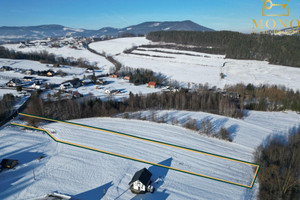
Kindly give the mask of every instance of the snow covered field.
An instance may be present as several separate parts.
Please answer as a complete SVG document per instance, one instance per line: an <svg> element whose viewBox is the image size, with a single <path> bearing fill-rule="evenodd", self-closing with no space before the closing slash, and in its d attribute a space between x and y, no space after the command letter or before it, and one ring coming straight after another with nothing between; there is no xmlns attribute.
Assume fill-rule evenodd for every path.
<svg viewBox="0 0 300 200"><path fill-rule="evenodd" d="M33 199L51 192L57 192L70 195L75 198L82 199L115 199L126 200L131 199L135 200L142 199L170 199L174 200L191 199L255 199L258 187L257 183L252 190L232 185L148 165L83 149L56 143L44 133L7 126L0 131L0 145L1 151L0 158L10 158L19 159L20 165L13 170L0 172L0 186L1 190L0 199ZM239 120L202 113L171 111L179 117L191 116L200 118L211 117L214 125L224 124L226 127L235 125L236 137L232 143L199 135L194 132L180 127L143 121L129 120L110 118L99 118L72 120L75 122L104 128L171 143L248 161L253 161L253 153L256 146L260 144L267 135L284 132L300 123L300 117L295 113L250 112L246 120ZM162 164L187 170L211 174L216 176L238 181L246 181L253 174L252 170L242 165L213 158L194 154L189 152L127 138L103 132L56 123L52 123L42 126L58 138L89 146ZM153 174L153 184L156 189L155 194L133 195L128 189L128 183L135 172L144 167L148 168ZM42 156L46 157L40 160L36 159Z"/></svg>
<svg viewBox="0 0 300 200"><path fill-rule="evenodd" d="M114 55L122 53L126 49L132 48L132 47L141 45L145 44L149 44L152 42L143 37L134 37L132 38L123 38L110 40L97 42L91 43L89 46L90 48L95 50L100 53L104 52L108 55Z"/></svg>
<svg viewBox="0 0 300 200"><path fill-rule="evenodd" d="M92 63L96 63L99 68L103 70L106 70L105 73L108 73L109 68L113 66L112 64L103 57L97 55L92 53L86 49L76 50L65 46L61 48L52 48L45 46L38 45L38 46L22 48L23 49L17 48L21 45L17 44L7 44L3 46L9 49L12 49L16 51L29 52L40 52L45 50L50 53L52 53L55 55L60 56L65 58L72 57L76 59L82 58L87 60Z"/></svg>
<svg viewBox="0 0 300 200"><path fill-rule="evenodd" d="M162 57L153 57L138 55L127 54L121 53L126 49L130 48L135 45L148 44L152 42L144 38L122 38L89 44L91 48L99 52L105 51L107 54L116 55L115 58L124 65L135 68L145 68L150 69L156 72L160 72L166 75L170 78L178 81L200 83L204 84L207 83L211 86L215 86L222 88L227 84L234 84L242 82L246 84L251 83L255 85L264 84L273 84L282 85L295 90L300 90L300 68L295 68L269 64L264 61L245 60L225 59L225 56L184 51L158 48L157 49L141 48L142 50L136 50L132 53L137 53L148 54ZM220 78L220 73L226 74L224 79ZM155 50L166 51L164 52L152 52L148 50ZM185 53L193 54L196 56L186 55L181 55ZM173 57L171 58L161 58L163 57ZM172 54L174 53L182 53L180 54ZM174 52L171 54L167 52ZM224 67L222 66L226 63Z"/></svg>

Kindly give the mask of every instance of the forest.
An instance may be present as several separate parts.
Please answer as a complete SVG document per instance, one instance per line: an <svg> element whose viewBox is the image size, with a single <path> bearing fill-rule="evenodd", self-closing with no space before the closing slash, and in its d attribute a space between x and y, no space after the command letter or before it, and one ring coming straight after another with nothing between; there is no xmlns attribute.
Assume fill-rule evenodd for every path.
<svg viewBox="0 0 300 200"><path fill-rule="evenodd" d="M226 58L239 59L247 59L267 61L273 64L283 65L287 66L300 67L300 36L278 36L263 34L244 34L236 32L226 31L206 32L184 31L161 31L159 32L152 32L147 35L147 39L157 42L175 43L185 45L191 45L195 46L195 50L206 53L225 54Z"/></svg>

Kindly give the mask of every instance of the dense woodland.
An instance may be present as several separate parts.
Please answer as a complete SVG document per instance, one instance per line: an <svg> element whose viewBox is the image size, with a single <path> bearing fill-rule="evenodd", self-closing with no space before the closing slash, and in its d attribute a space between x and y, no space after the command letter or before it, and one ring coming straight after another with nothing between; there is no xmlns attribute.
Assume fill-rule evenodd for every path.
<svg viewBox="0 0 300 200"><path fill-rule="evenodd" d="M9 116L11 115L13 110L14 110L15 97L11 94L5 94L1 100L0 98L0 122L4 120Z"/></svg>
<svg viewBox="0 0 300 200"><path fill-rule="evenodd" d="M157 42L163 42L198 46L199 51L208 53L225 54L227 58L239 59L243 59L266 60L273 64L277 64L298 67L300 67L300 36L277 36L262 34L244 34L236 32L225 31L209 32L178 31L162 31L160 32L153 32L147 35L147 39ZM208 47L214 47L212 48L206 48Z"/></svg>
<svg viewBox="0 0 300 200"><path fill-rule="evenodd" d="M248 110L271 111L278 111L291 110L300 112L300 92L291 90L286 88L282 86L282 87L274 85L270 86L265 85L257 86L250 84L246 86L242 84L238 84L233 86L228 86L226 89L228 93L235 93L239 94L238 104L241 110L248 109Z"/></svg>
<svg viewBox="0 0 300 200"><path fill-rule="evenodd" d="M259 187L259 193L258 198L261 200L273 200L277 199L288 200L296 200L300 199L300 133L300 129L296 129L292 130L288 137L280 135L274 136L270 138L263 144L259 146L255 154L255 162L261 165L260 171L258 175Z"/></svg>
<svg viewBox="0 0 300 200"><path fill-rule="evenodd" d="M51 54L46 51L39 52L25 53L19 51L9 50L2 46L0 46L0 58L15 59L24 59L29 60L38 61L42 63L63 65L74 66L85 68L95 68L95 66L89 63L87 60L81 59L68 58L58 57L53 54Z"/></svg>

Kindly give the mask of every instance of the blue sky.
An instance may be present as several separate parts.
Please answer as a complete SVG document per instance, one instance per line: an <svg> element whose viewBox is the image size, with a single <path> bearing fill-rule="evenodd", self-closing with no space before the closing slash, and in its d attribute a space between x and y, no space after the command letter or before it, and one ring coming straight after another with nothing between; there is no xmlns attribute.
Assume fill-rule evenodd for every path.
<svg viewBox="0 0 300 200"><path fill-rule="evenodd" d="M109 26L119 28L128 26L148 21L164 21L191 20L204 26L218 30L231 30L243 32L250 32L252 27L252 19L261 19L262 7L264 3L260 0L104 0L10 0L0 0L0 26L22 26L48 24L59 24L75 28L98 29ZM289 20L294 19L300 19L300 2L296 0L289 1L290 13ZM286 2L289 0L273 0L273 3L281 3Z"/></svg>

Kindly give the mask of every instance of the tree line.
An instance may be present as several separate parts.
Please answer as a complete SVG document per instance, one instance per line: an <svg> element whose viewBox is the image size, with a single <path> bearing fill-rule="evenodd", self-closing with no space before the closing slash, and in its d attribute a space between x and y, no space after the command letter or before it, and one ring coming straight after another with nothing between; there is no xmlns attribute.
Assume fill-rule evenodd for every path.
<svg viewBox="0 0 300 200"><path fill-rule="evenodd" d="M300 67L300 36L279 36L263 34L244 34L236 32L226 31L207 32L185 31L161 31L149 33L146 38L156 42L163 42L197 46L201 47L199 51L220 54L226 54L226 58L241 59L268 60L272 64L276 64L296 67Z"/></svg>
<svg viewBox="0 0 300 200"><path fill-rule="evenodd" d="M85 98L74 100L42 101L39 97L38 93L32 96L31 101L25 112L36 115L63 120L82 118L96 117L113 116L120 113L129 112L134 112L142 110L153 109L159 110L168 109L201 111L233 117L241 117L244 115L240 111L235 103L230 101L229 97L224 97L219 93L215 93L211 91L207 91L202 93L190 92L183 89L177 92L171 92L155 93L144 95L135 94L130 93L129 98L125 99L122 101L107 100L103 101L100 99L89 99ZM30 124L34 125L36 124L32 123Z"/></svg>
<svg viewBox="0 0 300 200"><path fill-rule="evenodd" d="M165 76L160 73L154 73L152 70L140 68L135 69L135 68L126 67L122 67L117 73L117 75L124 77L124 76L128 76L130 77L129 82L134 84L137 85L147 84L151 81L152 81L156 82L157 86L160 86L164 84L167 80Z"/></svg>
<svg viewBox="0 0 300 200"><path fill-rule="evenodd" d="M0 58L15 59L23 59L37 61L42 62L40 63L55 64L73 66L85 68L97 68L96 66L90 63L86 60L82 58L76 59L72 57L65 58L56 56L53 54L46 51L35 52L25 53L18 51L10 50L2 46L0 46Z"/></svg>
<svg viewBox="0 0 300 200"><path fill-rule="evenodd" d="M258 198L261 200L273 200L277 199L288 200L296 200L300 199L300 133L300 129L295 128L288 136L279 135L268 138L264 143L258 147L255 153L255 162L261 165L261 168L258 175L259 189Z"/></svg>
<svg viewBox="0 0 300 200"><path fill-rule="evenodd" d="M4 120L11 115L14 109L15 97L14 95L10 94L4 94L2 98L1 100L0 98L0 122Z"/></svg>

